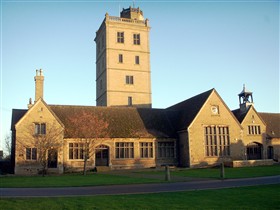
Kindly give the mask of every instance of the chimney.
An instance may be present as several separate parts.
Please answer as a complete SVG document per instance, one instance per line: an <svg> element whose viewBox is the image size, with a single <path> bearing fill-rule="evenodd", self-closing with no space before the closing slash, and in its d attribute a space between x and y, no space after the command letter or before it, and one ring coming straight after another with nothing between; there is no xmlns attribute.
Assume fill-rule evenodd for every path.
<svg viewBox="0 0 280 210"><path fill-rule="evenodd" d="M43 71L41 68L40 70L36 70L36 76L34 77L35 83L35 99L34 103L36 103L36 101L38 101L41 97L43 100L43 94L44 80Z"/></svg>

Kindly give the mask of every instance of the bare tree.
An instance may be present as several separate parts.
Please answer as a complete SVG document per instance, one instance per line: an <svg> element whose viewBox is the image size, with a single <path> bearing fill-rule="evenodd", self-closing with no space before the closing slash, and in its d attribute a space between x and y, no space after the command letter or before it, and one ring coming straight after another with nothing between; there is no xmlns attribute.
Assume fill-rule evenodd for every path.
<svg viewBox="0 0 280 210"><path fill-rule="evenodd" d="M69 119L70 122L72 126L68 129L70 134L78 139L78 141L83 142L83 154L84 154L83 158L84 162L83 167L83 174L86 175L87 166L87 162L88 160L94 153L93 145L97 139L106 137L107 135L107 129L109 125L108 122L106 122L101 114L100 115L92 114L92 112L84 110L80 113L72 115Z"/></svg>
<svg viewBox="0 0 280 210"><path fill-rule="evenodd" d="M4 159L5 158L6 160L10 160L11 158L11 135L6 135L5 140L5 147L6 151Z"/></svg>
<svg viewBox="0 0 280 210"><path fill-rule="evenodd" d="M26 126L25 129L24 135L20 136L17 140L17 149L23 154L27 155L29 159L33 160L40 165L41 169L40 172L44 177L47 172L49 158L53 156L53 153L58 151L62 147L63 143L62 134L64 129L54 124L49 124L44 123L35 125L35 133L34 130L34 125Z"/></svg>

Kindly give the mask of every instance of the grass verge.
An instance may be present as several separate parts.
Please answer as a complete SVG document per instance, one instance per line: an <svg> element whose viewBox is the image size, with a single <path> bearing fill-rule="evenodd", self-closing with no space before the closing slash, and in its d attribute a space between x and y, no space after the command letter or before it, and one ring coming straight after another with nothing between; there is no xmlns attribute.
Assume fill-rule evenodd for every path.
<svg viewBox="0 0 280 210"><path fill-rule="evenodd" d="M156 183L161 181L159 180L145 178L141 178L121 176L106 174L96 174L91 174L86 176L79 174L68 174L56 176L52 175L43 177L41 176L12 176L2 177L0 181L0 187L4 188L11 187L11 188L16 187L22 188L27 187L27 188L40 187L77 187L86 186L109 185L128 184L151 183Z"/></svg>
<svg viewBox="0 0 280 210"><path fill-rule="evenodd" d="M85 210L90 209L257 209L280 209L280 197L279 193L280 185L266 185L264 186L258 186L212 190L181 192L160 193L150 194L120 195L77 197L40 198L19 199L15 198L9 199L0 199L0 208L13 210L38 209L54 210L59 209L81 209Z"/></svg>
<svg viewBox="0 0 280 210"><path fill-rule="evenodd" d="M280 175L280 165L274 165L272 166L258 166L254 167L232 168L225 168L225 178L231 179L242 178L261 177L265 176L269 176ZM188 177L203 178L212 178L219 179L220 177L220 168L215 168L193 169L182 169L178 168L170 171L171 175ZM159 171L153 171L145 172L143 171L138 173L155 174L159 174L163 172Z"/></svg>
<svg viewBox="0 0 280 210"><path fill-rule="evenodd" d="M86 186L107 185L130 184L151 183L155 183L164 182L164 170L152 170L143 170L135 172L130 170L126 171L119 174L114 172L107 173L103 173L89 174L86 176L79 174L66 174L57 176L53 175L48 176L44 177L40 176L7 176L1 177L0 182L0 187L61 187L71 187ZM280 165L276 165L274 166L260 166L256 167L236 168L225 168L225 178L241 178L256 177L267 176L280 175ZM211 178L220 179L220 168L194 169L181 169L177 169L171 170L171 180L177 180L172 178L172 176L182 177L203 178Z"/></svg>

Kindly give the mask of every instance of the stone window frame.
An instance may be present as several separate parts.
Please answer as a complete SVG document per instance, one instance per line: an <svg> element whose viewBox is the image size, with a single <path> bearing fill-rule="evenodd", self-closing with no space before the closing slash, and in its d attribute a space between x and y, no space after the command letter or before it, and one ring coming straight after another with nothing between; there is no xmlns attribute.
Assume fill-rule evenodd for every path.
<svg viewBox="0 0 280 210"><path fill-rule="evenodd" d="M141 43L140 33L134 33L133 36L133 44L136 45L140 45Z"/></svg>
<svg viewBox="0 0 280 210"><path fill-rule="evenodd" d="M25 159L29 161L36 161L37 159L37 148L33 147L34 148L29 147L27 148L26 149L26 157Z"/></svg>
<svg viewBox="0 0 280 210"><path fill-rule="evenodd" d="M137 55L135 57L135 63L136 65L140 65L140 57L141 56Z"/></svg>
<svg viewBox="0 0 280 210"><path fill-rule="evenodd" d="M261 135L261 126L259 125L248 125L248 135Z"/></svg>
<svg viewBox="0 0 280 210"><path fill-rule="evenodd" d="M140 158L153 158L154 156L154 146L153 142L139 142L140 156Z"/></svg>
<svg viewBox="0 0 280 210"><path fill-rule="evenodd" d="M132 75L126 75L125 80L125 84L128 85L133 85L134 83L134 76Z"/></svg>
<svg viewBox="0 0 280 210"><path fill-rule="evenodd" d="M68 145L68 159L71 160L84 160L84 158L86 154L89 154L89 147L86 148L86 145L84 145L89 143L74 142L70 142ZM87 153L86 151L87 149Z"/></svg>
<svg viewBox="0 0 280 210"><path fill-rule="evenodd" d="M221 125L210 125L208 126L204 126L204 130L205 148L205 156L208 157L226 157L230 156L230 137L229 126Z"/></svg>
<svg viewBox="0 0 280 210"><path fill-rule="evenodd" d="M119 32L121 31L117 32L117 43L122 43L123 45L124 41L124 32L123 31Z"/></svg>
<svg viewBox="0 0 280 210"><path fill-rule="evenodd" d="M128 96L128 106L132 106L133 104L133 97L132 96Z"/></svg>
<svg viewBox="0 0 280 210"><path fill-rule="evenodd" d="M46 135L46 123L34 123L34 134L37 135Z"/></svg>
<svg viewBox="0 0 280 210"><path fill-rule="evenodd" d="M118 57L118 63L123 63L123 54L119 54Z"/></svg>
<svg viewBox="0 0 280 210"><path fill-rule="evenodd" d="M134 158L134 142L115 142L115 158L118 159L130 159Z"/></svg>
<svg viewBox="0 0 280 210"><path fill-rule="evenodd" d="M176 156L176 145L174 141L161 141L163 142L159 142L157 143L158 151L158 158L175 158Z"/></svg>

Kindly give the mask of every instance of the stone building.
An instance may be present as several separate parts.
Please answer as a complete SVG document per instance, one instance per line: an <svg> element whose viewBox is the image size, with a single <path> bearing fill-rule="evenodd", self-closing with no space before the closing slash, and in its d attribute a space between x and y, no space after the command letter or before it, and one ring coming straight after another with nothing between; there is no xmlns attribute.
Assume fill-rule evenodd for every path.
<svg viewBox="0 0 280 210"><path fill-rule="evenodd" d="M149 28L148 19L144 20L142 10L133 8L122 10L121 17L113 17L106 14L105 18L96 34L97 53L96 64L96 89L97 93L96 106L51 105L44 101L44 76L42 70L37 70L35 78L35 98L34 103L30 100L27 109L13 109L12 118L12 159L15 174L34 174L40 172L43 166L50 172L57 173L82 170L84 165L84 159L87 158L87 169L100 168L119 169L159 167L166 165L172 165L180 167L204 167L211 166L224 162L234 166L265 164L272 164L280 159L280 132L279 127L280 113L258 113L254 107L253 94L244 87L239 96L239 108L231 111L215 89L211 89L165 109L152 108L149 48Z"/></svg>

